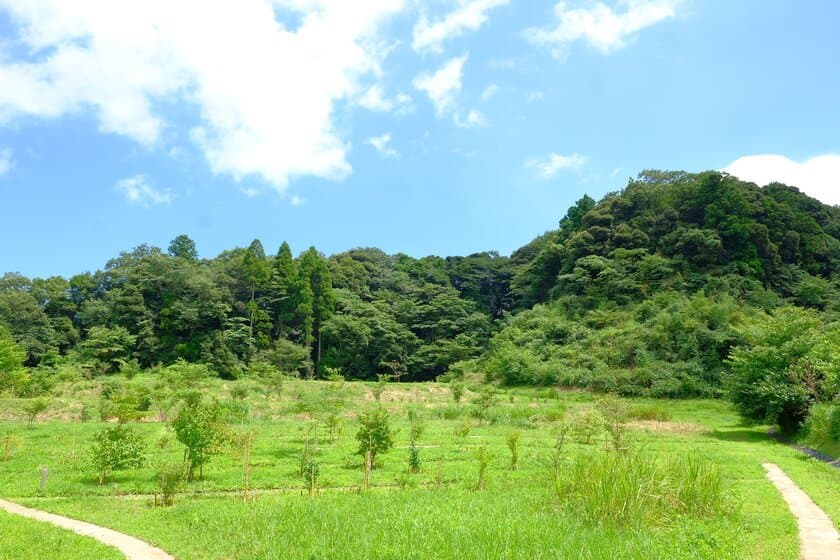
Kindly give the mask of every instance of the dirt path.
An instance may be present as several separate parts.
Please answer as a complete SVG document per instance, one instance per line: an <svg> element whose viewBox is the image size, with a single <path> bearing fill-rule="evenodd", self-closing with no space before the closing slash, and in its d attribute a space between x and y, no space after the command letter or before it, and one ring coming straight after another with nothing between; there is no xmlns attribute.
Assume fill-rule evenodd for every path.
<svg viewBox="0 0 840 560"><path fill-rule="evenodd" d="M769 479L780 492L797 520L800 535L802 560L835 560L840 559L840 537L831 520L811 499L808 495L797 486L777 465L770 463L763 464Z"/></svg>
<svg viewBox="0 0 840 560"><path fill-rule="evenodd" d="M173 556L138 539L116 531L88 523L49 513L25 507L8 501L0 500L0 508L10 513L53 524L81 535L93 538L105 544L116 548L124 554L130 560L175 560Z"/></svg>

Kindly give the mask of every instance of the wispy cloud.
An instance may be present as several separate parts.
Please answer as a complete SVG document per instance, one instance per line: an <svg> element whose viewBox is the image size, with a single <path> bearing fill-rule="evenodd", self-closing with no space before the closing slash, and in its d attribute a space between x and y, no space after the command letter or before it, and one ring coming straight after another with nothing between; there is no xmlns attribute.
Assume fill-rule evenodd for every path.
<svg viewBox="0 0 840 560"><path fill-rule="evenodd" d="M743 180L753 182L761 186L774 182L778 182L799 188L803 192L827 204L840 205L840 154L829 154L816 157L800 162L795 161L781 155L766 154L741 157L722 170Z"/></svg>
<svg viewBox="0 0 840 560"><path fill-rule="evenodd" d="M383 157L389 158L398 157L398 152L390 146L391 137L391 133L385 133L379 136L372 137L367 140L367 143L376 149Z"/></svg>
<svg viewBox="0 0 840 560"><path fill-rule="evenodd" d="M425 92L434 105L438 116L442 116L454 106L455 98L462 86L462 78L463 68L468 58L468 54L453 58L449 60L433 74L425 73L421 74L414 78L413 83L414 87L420 91Z"/></svg>
<svg viewBox="0 0 840 560"><path fill-rule="evenodd" d="M249 198L253 198L262 194L261 190L255 187L243 187L239 189L242 194Z"/></svg>
<svg viewBox="0 0 840 560"><path fill-rule="evenodd" d="M554 178L561 170L568 170L579 171L585 163L587 158L579 154L565 155L555 153L551 153L545 158L533 158L526 161L524 165L528 168L535 169L539 178L546 179Z"/></svg>
<svg viewBox="0 0 840 560"><path fill-rule="evenodd" d="M584 7L571 7L568 2L559 2L554 9L557 23L545 28L530 28L525 31L525 38L534 44L551 47L553 55L560 59L565 58L568 46L577 41L583 41L589 46L605 54L622 48L632 41L642 29L676 16L682 0L617 0L610 5L600 2Z"/></svg>
<svg viewBox="0 0 840 560"><path fill-rule="evenodd" d="M127 201L132 204L147 207L154 205L169 205L172 200L172 195L168 190L164 191L155 188L150 185L144 175L139 174L132 177L121 179L115 185L115 190L122 193Z"/></svg>
<svg viewBox="0 0 840 560"><path fill-rule="evenodd" d="M455 125L461 128L470 128L478 126L483 126L487 124L487 120L485 116L477 110L473 109L468 112L466 117L463 119L457 111L454 116Z"/></svg>
<svg viewBox="0 0 840 560"><path fill-rule="evenodd" d="M481 100L485 101L497 94L500 90L499 86L494 83L487 86L484 90L481 95Z"/></svg>
<svg viewBox="0 0 840 560"><path fill-rule="evenodd" d="M477 31L488 19L487 12L491 9L508 4L509 0L460 0L458 8L447 14L442 18L431 23L424 14L413 28L413 36L412 47L417 52L426 52L439 53L443 51L443 43L447 40L461 35L466 31Z"/></svg>
<svg viewBox="0 0 840 560"><path fill-rule="evenodd" d="M0 177L8 173L11 169L13 164L12 161L12 153L9 148L0 149Z"/></svg>
<svg viewBox="0 0 840 560"><path fill-rule="evenodd" d="M298 195L293 195L290 200L290 204L293 206L302 206L307 201Z"/></svg>
<svg viewBox="0 0 840 560"><path fill-rule="evenodd" d="M358 100L359 105L371 111L385 112L396 111L402 113L411 105L412 100L410 96L401 92L393 97L388 97L382 87L378 84L370 87L365 92Z"/></svg>

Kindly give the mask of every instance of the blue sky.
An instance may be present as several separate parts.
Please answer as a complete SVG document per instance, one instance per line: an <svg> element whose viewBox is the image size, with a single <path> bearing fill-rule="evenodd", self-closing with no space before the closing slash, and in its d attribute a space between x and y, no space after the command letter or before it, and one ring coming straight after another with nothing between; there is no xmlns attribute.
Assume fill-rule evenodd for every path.
<svg viewBox="0 0 840 560"><path fill-rule="evenodd" d="M259 238L271 254L286 239L297 254L312 244L327 255L358 246L376 246L393 253L453 255L495 249L506 255L555 224L584 192L596 198L621 188L642 169L724 169L756 183L784 180L830 204L840 204L840 40L836 31L840 5L834 1L614 0L593 1L491 0L414 1L410 0L244 0L228 3L148 1L133 6L44 0L0 0L0 269L33 276L66 275L101 268L110 257L144 242L165 248L178 233L193 237L203 258Z"/></svg>

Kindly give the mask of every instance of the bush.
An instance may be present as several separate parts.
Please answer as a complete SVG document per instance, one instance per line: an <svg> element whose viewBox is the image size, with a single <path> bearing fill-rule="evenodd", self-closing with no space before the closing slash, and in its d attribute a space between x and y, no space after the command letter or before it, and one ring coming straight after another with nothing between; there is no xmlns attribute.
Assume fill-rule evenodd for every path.
<svg viewBox="0 0 840 560"><path fill-rule="evenodd" d="M248 395L248 387L241 383L243 382L238 382L232 387L230 391L230 395L233 399L238 400L244 400Z"/></svg>
<svg viewBox="0 0 840 560"><path fill-rule="evenodd" d="M122 470L134 467L140 467L144 462L144 445L140 437L129 426L120 424L103 430L96 435L94 445L90 450L90 461L92 466L98 474L99 485L104 484L109 473L116 470Z"/></svg>
<svg viewBox="0 0 840 560"><path fill-rule="evenodd" d="M775 311L773 315L744 329L748 344L734 350L729 359L732 375L730 395L739 413L746 419L778 425L782 432L790 434L798 429L807 416L809 408L823 396L822 379L831 379L829 374L834 367L830 354L840 347L840 329L826 329L816 313L794 307L786 307Z"/></svg>
<svg viewBox="0 0 840 560"><path fill-rule="evenodd" d="M184 466L180 463L163 465L155 474L155 480L157 488L161 495L161 505L165 507L174 505L175 497L182 488L185 480Z"/></svg>
<svg viewBox="0 0 840 560"><path fill-rule="evenodd" d="M34 421L38 415L47 410L51 402L44 398L37 398L28 401L22 405L22 409L26 413L29 427Z"/></svg>
<svg viewBox="0 0 840 560"><path fill-rule="evenodd" d="M464 382L460 379L453 379L449 384L453 399L455 403L460 403L465 391L466 387Z"/></svg>
<svg viewBox="0 0 840 560"><path fill-rule="evenodd" d="M199 478L203 477L203 467L213 455L218 454L228 439L227 418L224 407L219 402L205 402L196 397L186 402L172 422L177 439L186 447L187 473L187 481L192 481L197 467L199 471Z"/></svg>
<svg viewBox="0 0 840 560"><path fill-rule="evenodd" d="M359 415L358 419L360 427L355 437L359 443L358 454L364 457L370 456L371 466L375 465L375 460L377 455L389 451L393 446L393 435L390 427L389 418L389 413L383 407L378 407L367 411Z"/></svg>
<svg viewBox="0 0 840 560"><path fill-rule="evenodd" d="M840 442L840 402L835 402L831 408L831 412L829 416L828 427L828 434L835 440Z"/></svg>
<svg viewBox="0 0 840 560"><path fill-rule="evenodd" d="M580 443L588 444L592 443L594 437L602 433L604 429L606 422L603 414L593 407L581 407L574 411L570 418L571 430Z"/></svg>

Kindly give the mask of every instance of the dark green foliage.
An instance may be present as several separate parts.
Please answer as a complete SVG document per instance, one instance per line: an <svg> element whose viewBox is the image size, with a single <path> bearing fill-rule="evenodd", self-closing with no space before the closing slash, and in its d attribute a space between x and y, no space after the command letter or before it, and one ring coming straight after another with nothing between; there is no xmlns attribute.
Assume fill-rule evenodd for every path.
<svg viewBox="0 0 840 560"><path fill-rule="evenodd" d="M749 420L777 424L785 433L792 433L800 427L813 403L833 398L837 393L840 376L840 325L826 326L816 312L793 307L777 309L771 316L765 317L743 328L747 343L733 351L730 361L732 371L731 396L740 414Z"/></svg>
<svg viewBox="0 0 840 560"><path fill-rule="evenodd" d="M122 369L127 363L137 338L130 334L128 330L120 326L113 328L95 326L91 328L86 339L80 346L80 354L91 370L101 373L113 373Z"/></svg>
<svg viewBox="0 0 840 560"><path fill-rule="evenodd" d="M585 195L560 220L559 227L538 237L506 258L492 251L452 257L389 255L375 248L357 248L326 258L312 246L295 259L287 242L269 259L260 240L201 261L189 236L176 236L167 253L146 244L120 254L100 271L65 278L29 279L11 272L0 278L0 319L10 330L0 343L10 349L8 338L25 353L24 366L53 368L66 359L91 374L164 367L179 361L205 364L216 375L233 380L247 374L255 364L268 364L285 374L314 378L338 367L346 378L373 380L381 373L398 381L430 380L454 373L484 374L506 384L554 384L628 394L671 397L722 396L727 354L745 341L740 327L787 303L813 309L831 318L840 312L840 208L826 206L790 187L776 184L761 188L717 172L698 173L644 171L621 190L596 201ZM24 370L0 371L2 386L29 396L48 390L51 369Z"/></svg>

